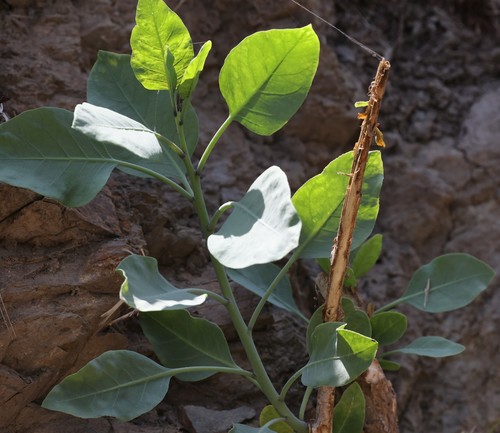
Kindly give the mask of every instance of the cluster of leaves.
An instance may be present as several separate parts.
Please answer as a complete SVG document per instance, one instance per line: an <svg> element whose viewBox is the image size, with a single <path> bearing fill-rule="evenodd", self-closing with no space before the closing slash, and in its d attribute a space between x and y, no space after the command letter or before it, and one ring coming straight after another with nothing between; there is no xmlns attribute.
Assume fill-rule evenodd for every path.
<svg viewBox="0 0 500 433"><path fill-rule="evenodd" d="M269 135L281 129L302 104L310 88L319 61L319 41L311 27L259 32L245 39L229 53L220 72L219 85L230 114L205 148L197 165L191 157L198 143L198 121L190 101L212 45L208 40L195 55L191 38L181 19L160 0L139 0L135 27L131 36L132 56L101 52L88 80L87 102L76 106L74 113L61 109L43 108L26 112L0 126L0 180L51 197L68 206L82 206L98 195L115 167L132 175L158 179L171 187L194 204L220 286L220 294L199 288L176 288L159 273L155 258L132 255L123 260L117 270L125 277L119 297L140 313L140 323L160 362L130 351L108 351L56 386L45 399L42 406L82 417L112 416L128 421L154 408L165 396L172 376L182 381L200 381L218 372L244 376L262 390L271 403L261 412L261 431L308 431L303 415L313 388L350 385L335 408L335 432L362 432L365 402L360 387L353 381L366 370L377 355L388 369L398 366L384 358L397 352L430 356L449 356L463 351L462 345L434 336L421 337L405 347L381 353L379 347L397 342L406 331L406 316L391 310L403 302L428 312L450 311L468 304L490 281L494 272L483 263L465 254L450 254L436 259L416 272L403 296L369 316L346 298L342 301L346 319L341 323L322 323L320 308L308 319L300 312L293 299L288 270L298 259L315 259L325 267L338 225L348 179L353 153L342 154L292 195L284 171L272 166L259 176L239 201L225 203L210 217L206 208L201 183L201 174L219 138L234 120L258 135ZM268 376L252 339L252 329L267 301L307 321L307 348L310 360L285 383L279 393ZM345 285L352 285L374 265L381 251L381 236L370 237L378 212L383 170L380 152L371 152L364 181L363 196L353 243L352 265ZM235 363L220 327L205 319L192 316L186 309L210 300L226 306L252 367L248 371ZM241 316L230 285L230 279L262 298L247 324ZM285 402L288 390L299 378L305 389L300 414L293 414ZM235 424L233 432L252 433L257 429ZM220 216L231 209L231 213L222 225L218 224ZM286 263L280 267L273 263L286 257Z"/></svg>

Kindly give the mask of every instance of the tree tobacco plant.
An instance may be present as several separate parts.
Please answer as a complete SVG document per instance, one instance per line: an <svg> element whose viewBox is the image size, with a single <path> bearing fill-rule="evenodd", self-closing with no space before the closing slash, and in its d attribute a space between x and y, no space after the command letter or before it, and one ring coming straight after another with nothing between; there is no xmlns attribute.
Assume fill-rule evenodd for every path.
<svg viewBox="0 0 500 433"><path fill-rule="evenodd" d="M59 383L45 398L43 407L85 418L111 416L126 422L150 410L162 401L174 376L181 381L199 381L218 373L241 375L263 392L270 403L261 412L259 429L237 424L231 430L236 433L281 431L307 433L305 410L313 389L323 386L347 387L334 410L334 432L362 432L365 406L363 395L355 379L367 369L377 355L385 368L396 369L399 365L386 359L397 352L436 357L455 355L465 349L461 345L438 336L422 336L405 347L384 352L379 347L396 343L406 331L407 318L393 309L403 302L430 313L454 310L470 303L487 285L494 275L491 267L466 254L450 254L439 257L416 271L403 296L369 316L347 297L343 299L344 322L322 323L321 308L307 319L295 304L287 272L298 259L315 259L327 269L348 179L353 153L347 153L332 161L321 173L306 182L292 197L285 173L275 165L262 173L239 201L225 203L211 216L207 210L202 187L202 173L217 143L231 123L236 122L256 134L268 136L282 128L303 103L315 75L319 57L319 41L312 27L264 31L247 37L229 53L220 72L219 87L230 113L197 159L192 156L198 145L198 121L191 100L212 44L208 40L195 54L190 34L179 17L160 0L139 0L131 38L132 56L101 51L88 79L87 103L77 105L73 113L59 108L43 108L27 111L0 125L0 181L29 189L72 207L83 206L98 194L115 168L136 176L158 179L193 203L220 288L218 293L199 288L176 288L159 273L155 258L130 254L117 266L124 279L119 298L140 312L140 323L160 362L128 350L108 351ZM307 349L310 360L283 384L272 383L252 338L253 329L266 302L286 310L307 322ZM351 286L374 265L381 251L381 235L370 236L377 216L383 173L380 151L370 153L345 287ZM206 319L192 316L188 307L203 304L208 298L225 306L249 361L249 370L236 365L220 327ZM261 297L248 323L243 319L230 284L232 280ZM297 414L287 405L287 392L300 379L305 397ZM221 215L231 212L221 225Z"/></svg>

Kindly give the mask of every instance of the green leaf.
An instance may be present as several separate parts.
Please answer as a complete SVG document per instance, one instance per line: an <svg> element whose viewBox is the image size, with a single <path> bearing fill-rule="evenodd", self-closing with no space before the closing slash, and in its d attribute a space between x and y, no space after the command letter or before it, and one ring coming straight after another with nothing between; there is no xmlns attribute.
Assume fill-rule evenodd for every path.
<svg viewBox="0 0 500 433"><path fill-rule="evenodd" d="M413 276L405 293L400 299L391 304L392 306L405 302L420 310L433 313L451 311L466 306L488 286L495 274L494 270L483 262L467 254L452 253L441 256L435 259L430 263L421 267Z"/></svg>
<svg viewBox="0 0 500 433"><path fill-rule="evenodd" d="M139 316L142 329L153 346L155 352L163 365L170 368L191 367L195 366L206 367L231 367L238 368L231 356L227 342L221 329L215 324L205 319L192 317L186 310L144 313ZM216 372L195 372L176 375L178 379L186 381L198 381L212 376Z"/></svg>
<svg viewBox="0 0 500 433"><path fill-rule="evenodd" d="M323 323L323 313L324 305L322 305L316 309L309 320L309 322L306 334L306 345L308 354L311 354L312 350L312 335L315 330L317 326Z"/></svg>
<svg viewBox="0 0 500 433"><path fill-rule="evenodd" d="M272 262L282 258L297 246L301 228L301 223L290 198L290 189L285 173L277 167L273 166L260 175L240 201L234 204L234 210L217 233L208 238L207 246L211 254L224 266L235 269L247 268L253 265Z"/></svg>
<svg viewBox="0 0 500 433"><path fill-rule="evenodd" d="M162 401L168 390L170 378L170 370L135 352L121 350L106 352L89 363L77 372L67 377L52 389L43 402L42 407L48 409L65 413L82 418L95 418L105 416L113 416L122 421L128 421L151 410Z"/></svg>
<svg viewBox="0 0 500 433"><path fill-rule="evenodd" d="M335 321L318 325L312 335L311 342L312 351L308 364L303 368L302 377L302 383L306 386L318 387L323 386L344 386L365 371L374 359L378 346L376 341L355 332L344 329L345 326Z"/></svg>
<svg viewBox="0 0 500 433"><path fill-rule="evenodd" d="M220 72L219 84L221 92L229 107L230 117L237 121L256 134L270 135L282 128L299 108L302 104L309 90L317 68L319 56L319 40L310 25L302 28L274 30L258 32L246 38L229 53Z"/></svg>
<svg viewBox="0 0 500 433"><path fill-rule="evenodd" d="M265 426L257 428L258 427L253 427L242 424L235 423L228 433L276 433L269 427Z"/></svg>
<svg viewBox="0 0 500 433"><path fill-rule="evenodd" d="M358 383L354 382L344 391L340 400L334 408L333 417L333 433L362 433L365 419L365 399L362 390Z"/></svg>
<svg viewBox="0 0 500 433"><path fill-rule="evenodd" d="M212 45L211 41L207 41L201 48L197 56L193 58L187 67L182 78L178 87L178 91L180 96L185 100L190 98L198 82L201 73L203 69L208 55L211 49Z"/></svg>
<svg viewBox="0 0 500 433"><path fill-rule="evenodd" d="M278 418L283 418L276 410L272 405L268 405L263 408L260 414L259 421L261 427L267 424L271 421ZM267 428L277 433L295 433L292 427L284 421L277 421L271 425Z"/></svg>
<svg viewBox="0 0 500 433"><path fill-rule="evenodd" d="M131 307L143 312L147 312L167 310L178 310L202 304L206 300L207 294L195 295L189 292L189 289L178 289L171 284L159 273L156 259L137 255L132 255L127 257L118 265L117 270L121 273L125 280L122 284L119 297Z"/></svg>
<svg viewBox="0 0 500 433"><path fill-rule="evenodd" d="M380 255L382 248L382 235L378 234L372 237L361 245L359 249L356 252L351 266L355 277L359 279L368 273L376 263Z"/></svg>
<svg viewBox="0 0 500 433"><path fill-rule="evenodd" d="M370 319L366 313L360 309L356 308L352 300L343 296L342 301L342 308L344 312L344 319L342 320L346 322L346 329L359 333L368 337L372 337L372 328L370 323Z"/></svg>
<svg viewBox="0 0 500 433"><path fill-rule="evenodd" d="M130 64L131 56L100 51L96 62L91 71L87 85L87 99L89 103L109 109L128 117L138 122L180 146L171 98L168 91L153 91L145 89L136 78ZM198 141L198 121L195 111L190 103L186 102L184 121L185 136L190 156L193 153ZM151 169L168 177L176 175L178 166L184 171L184 164L170 149L164 148L165 155L162 161L153 165Z"/></svg>
<svg viewBox="0 0 500 433"><path fill-rule="evenodd" d="M370 320L372 328L372 338L378 342L380 346L383 346L395 343L405 334L407 327L407 319L405 315L394 311L388 312L381 312L374 315Z"/></svg>
<svg viewBox="0 0 500 433"><path fill-rule="evenodd" d="M123 163L142 160L137 156L125 149L105 145L92 140L79 132L71 128L73 114L66 110L54 108L42 108L27 111L0 125L0 181L16 186L26 188L59 201L69 207L83 206L93 199L105 185L113 169Z"/></svg>
<svg viewBox="0 0 500 433"><path fill-rule="evenodd" d="M180 18L161 0L139 0L136 12L136 25L133 30L131 37L132 57L131 64L137 78L145 88L152 90L169 90L168 81L165 63L167 46L174 58L173 66L176 72L176 81L179 82L194 54L191 38L187 29Z"/></svg>
<svg viewBox="0 0 500 433"><path fill-rule="evenodd" d="M380 359L379 361L380 365L384 370L389 371L399 371L401 366L400 364L395 362L384 359Z"/></svg>
<svg viewBox="0 0 500 433"><path fill-rule="evenodd" d="M302 222L302 229L300 240L301 258L326 258L330 257L334 237L337 232L344 198L349 179L345 173L350 173L351 169L353 154L349 152L332 161L322 172L305 183L294 195L292 200ZM375 151L370 153L363 184L363 196L359 210L356 228L352 245L352 249L356 249L370 234L373 229L379 209L379 195L383 178L383 167L380 152Z"/></svg>
<svg viewBox="0 0 500 433"><path fill-rule="evenodd" d="M252 292L261 297L263 296L271 284L280 272L280 268L273 264L269 263L267 264L256 265L241 269L227 269L228 276L236 282ZM284 276L280 281L268 300L272 304L280 308L282 308L299 317L306 320L295 303L292 292L292 288L288 277Z"/></svg>
<svg viewBox="0 0 500 433"><path fill-rule="evenodd" d="M405 347L390 351L383 354L383 357L397 353L411 354L416 355L432 357L437 358L457 355L465 350L464 346L439 336L424 336L416 339L411 343Z"/></svg>

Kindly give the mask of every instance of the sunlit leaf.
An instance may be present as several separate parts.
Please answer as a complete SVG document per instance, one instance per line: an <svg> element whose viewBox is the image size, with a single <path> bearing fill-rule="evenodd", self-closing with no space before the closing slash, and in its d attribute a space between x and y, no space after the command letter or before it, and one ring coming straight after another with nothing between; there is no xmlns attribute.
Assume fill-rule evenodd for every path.
<svg viewBox="0 0 500 433"><path fill-rule="evenodd" d="M247 268L253 265L272 262L282 258L297 246L301 228L301 223L290 198L290 189L285 173L277 167L273 166L260 175L240 201L234 204L234 210L216 234L210 236L207 243L210 253L224 266L235 269Z"/></svg>
<svg viewBox="0 0 500 433"><path fill-rule="evenodd" d="M301 106L309 90L317 68L319 56L319 39L310 25L302 28L273 30L256 33L246 38L229 53L220 72L219 84L221 92L229 107L230 116L253 132L262 135L271 135L282 127Z"/></svg>
<svg viewBox="0 0 500 433"><path fill-rule="evenodd" d="M144 312L184 309L188 307L202 304L206 300L207 294L195 295L189 292L189 289L178 289L171 284L159 273L156 259L137 255L131 255L127 257L118 265L117 270L122 274L125 279L121 287L120 294L120 298L124 301L131 307Z"/></svg>
<svg viewBox="0 0 500 433"><path fill-rule="evenodd" d="M405 347L389 351L383 354L383 357L397 353L400 353L425 356L437 358L457 355L465 350L464 346L439 336L424 336L416 339L411 343Z"/></svg>
<svg viewBox="0 0 500 433"><path fill-rule="evenodd" d="M48 409L62 412L82 418L95 418L105 416L113 416L122 421L128 421L152 409L163 400L169 387L170 377L170 370L135 352L121 350L107 352L92 361L77 372L67 377L52 389L43 402L42 407Z"/></svg>
<svg viewBox="0 0 500 433"><path fill-rule="evenodd" d="M197 85L200 75L203 69L209 52L210 52L212 45L211 41L206 41L203 45L196 57L192 59L187 67L181 80L178 87L178 91L180 95L183 99L189 99Z"/></svg>
<svg viewBox="0 0 500 433"><path fill-rule="evenodd" d="M276 410L272 405L268 405L263 408L260 414L259 419L259 423L261 427L265 425L274 419L283 418ZM273 431L277 433L295 433L292 427L284 421L277 421L268 427L268 428Z"/></svg>
<svg viewBox="0 0 500 433"><path fill-rule="evenodd" d="M362 433L365 419L365 399L361 387L355 382L344 391L340 400L335 406L333 416L333 433Z"/></svg>

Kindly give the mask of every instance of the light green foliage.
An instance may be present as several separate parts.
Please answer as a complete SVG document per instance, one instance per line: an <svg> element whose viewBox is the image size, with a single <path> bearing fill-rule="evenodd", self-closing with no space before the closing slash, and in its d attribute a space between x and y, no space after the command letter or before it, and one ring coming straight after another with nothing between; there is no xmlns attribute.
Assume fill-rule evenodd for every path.
<svg viewBox="0 0 500 433"><path fill-rule="evenodd" d="M278 419L282 417L280 415L272 405L266 405L262 410L259 417L259 423L261 427L267 424L269 429L277 433L294 433L293 429L284 421L277 421L273 423L271 422Z"/></svg>
<svg viewBox="0 0 500 433"><path fill-rule="evenodd" d="M340 400L334 408L333 419L333 433L362 433L364 424L365 414L365 399L362 391L359 385L355 382L344 391Z"/></svg>
<svg viewBox="0 0 500 433"><path fill-rule="evenodd" d="M184 73L178 89L180 95L182 99L189 99L197 85L200 75L204 67L205 62L211 49L212 45L211 41L207 41L202 47L200 51L196 57L191 60L186 69Z"/></svg>

